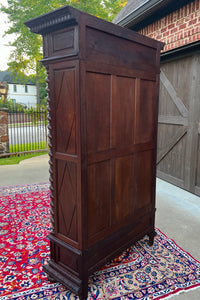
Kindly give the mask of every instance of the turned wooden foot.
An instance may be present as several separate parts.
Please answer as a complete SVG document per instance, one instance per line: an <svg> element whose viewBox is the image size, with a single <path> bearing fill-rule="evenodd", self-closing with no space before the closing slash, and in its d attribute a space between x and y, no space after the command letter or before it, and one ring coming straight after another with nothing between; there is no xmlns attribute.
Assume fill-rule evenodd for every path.
<svg viewBox="0 0 200 300"><path fill-rule="evenodd" d="M84 295L81 296L80 294L79 299L82 300L87 300L88 299L88 293L87 291L87 296L85 295Z"/></svg>
<svg viewBox="0 0 200 300"><path fill-rule="evenodd" d="M53 283L57 282L56 281L54 278L49 275L47 275L48 280Z"/></svg>
<svg viewBox="0 0 200 300"><path fill-rule="evenodd" d="M154 242L154 238L156 235L155 229L154 231L149 234L148 233L149 239L149 243L148 241L149 246L153 246Z"/></svg>
<svg viewBox="0 0 200 300"><path fill-rule="evenodd" d="M82 288L82 292L79 296L79 299L82 300L86 300L88 297L88 281L86 281L85 283L84 281Z"/></svg>

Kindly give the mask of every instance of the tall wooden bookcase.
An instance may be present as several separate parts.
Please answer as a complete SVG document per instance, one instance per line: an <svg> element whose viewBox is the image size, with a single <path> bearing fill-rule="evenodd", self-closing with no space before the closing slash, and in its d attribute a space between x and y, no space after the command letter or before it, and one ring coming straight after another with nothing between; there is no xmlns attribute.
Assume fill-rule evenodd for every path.
<svg viewBox="0 0 200 300"><path fill-rule="evenodd" d="M44 57L42 61L47 70L49 113L49 136L51 207L53 230L49 237L51 248L51 259L44 269L53 279L59 281L83 299L87 298L88 284L88 276L113 257L148 233L152 244L154 235L155 200L156 148L158 105L158 94L160 67L160 51L163 44L113 24L79 11L68 6L61 8L24 23L33 31L43 36Z"/></svg>

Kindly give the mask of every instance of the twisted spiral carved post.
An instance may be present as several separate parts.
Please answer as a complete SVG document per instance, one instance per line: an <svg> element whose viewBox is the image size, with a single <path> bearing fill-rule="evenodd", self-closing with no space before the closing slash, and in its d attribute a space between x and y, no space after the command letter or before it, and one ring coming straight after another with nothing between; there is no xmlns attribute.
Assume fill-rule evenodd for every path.
<svg viewBox="0 0 200 300"><path fill-rule="evenodd" d="M56 232L55 231L54 217L55 197L55 190L53 177L55 173L54 171L54 167L55 165L53 161L54 159L55 147L55 143L54 138L55 140L55 136L53 133L54 124L55 124L54 120L54 116L55 108L53 107L54 105L50 99L50 95L49 81L50 83L49 76L49 69L50 68L46 67L47 71L47 75L46 80L47 86L46 90L47 92L47 101L48 105L47 107L48 113L48 117L47 117L49 122L48 127L49 132L48 133L49 153L49 158L50 156L49 163L50 167L49 168L50 178L49 176L50 184L50 192L51 190L50 197L51 200L50 203L51 223L52 225L52 233Z"/></svg>

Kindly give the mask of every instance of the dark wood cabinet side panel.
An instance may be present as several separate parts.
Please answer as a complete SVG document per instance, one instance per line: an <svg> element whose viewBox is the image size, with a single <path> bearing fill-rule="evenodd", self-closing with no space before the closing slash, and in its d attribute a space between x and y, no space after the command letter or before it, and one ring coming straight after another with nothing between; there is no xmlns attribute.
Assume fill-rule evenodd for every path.
<svg viewBox="0 0 200 300"><path fill-rule="evenodd" d="M110 225L111 203L111 191L110 160L98 163L88 166L87 173L87 182L88 204L88 243L91 244L97 237L98 239L98 234L104 230L108 230Z"/></svg>
<svg viewBox="0 0 200 300"><path fill-rule="evenodd" d="M134 155L118 158L115 161L115 176L114 185L114 199L112 205L112 225L117 224L119 224L124 221L125 218L129 217L134 214L135 201L134 196Z"/></svg>
<svg viewBox="0 0 200 300"><path fill-rule="evenodd" d="M54 76L55 84L54 86L55 90L56 112L56 135L57 141L56 150L61 153L76 154L77 150L76 139L76 96L75 97L76 91L76 69L72 67L68 69L54 70Z"/></svg>
<svg viewBox="0 0 200 300"><path fill-rule="evenodd" d="M69 6L65 6L26 23L33 32L40 33L44 36L44 59L42 60L48 71L48 87L49 119L51 203L51 207L53 230L49 236L51 243L51 260L43 267L49 276L63 284L82 299L87 299L88 293L88 275L148 233L152 240L154 229L155 203L155 164L157 113L157 104L159 73L159 54L162 44L157 42L84 13Z"/></svg>
<svg viewBox="0 0 200 300"><path fill-rule="evenodd" d="M154 139L155 125L155 90L156 82L152 81L144 80L137 79L136 88L136 96L135 119L135 143L143 143L151 141Z"/></svg>
<svg viewBox="0 0 200 300"><path fill-rule="evenodd" d="M153 151L146 151L139 153L135 154L134 165L134 172L135 176L134 181L135 205L135 210L138 211L145 208L145 207L152 206L152 210L154 203L154 199L152 199L152 191L154 180L155 178L152 177L153 167Z"/></svg>
<svg viewBox="0 0 200 300"><path fill-rule="evenodd" d="M57 215L58 225L57 223L58 232L64 236L69 238L74 241L78 241L77 224L78 220L77 219L77 190L76 192L77 186L77 164L70 162L61 160L57 160L57 211L58 217Z"/></svg>
<svg viewBox="0 0 200 300"><path fill-rule="evenodd" d="M87 82L86 91L86 112L87 134L87 152L92 153L109 149L110 145L110 94L111 80L111 76L102 74L87 72L86 75L86 84Z"/></svg>
<svg viewBox="0 0 200 300"><path fill-rule="evenodd" d="M112 123L111 132L111 143L112 147L120 149L124 148L129 147L133 144L134 140L134 118L135 96L135 78L124 77L120 76L113 76L112 85L112 116L111 125Z"/></svg>
<svg viewBox="0 0 200 300"><path fill-rule="evenodd" d="M98 30L92 28L86 27L86 57L88 61L90 60L104 63L108 63L109 65L126 66L126 68L144 70L147 72L156 72L155 62L156 64L156 49L123 39L108 33Z"/></svg>

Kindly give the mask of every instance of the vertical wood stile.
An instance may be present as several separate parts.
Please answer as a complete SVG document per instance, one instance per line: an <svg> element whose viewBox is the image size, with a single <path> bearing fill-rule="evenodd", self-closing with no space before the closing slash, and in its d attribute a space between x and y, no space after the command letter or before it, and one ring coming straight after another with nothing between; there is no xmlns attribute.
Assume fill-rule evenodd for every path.
<svg viewBox="0 0 200 300"><path fill-rule="evenodd" d="M199 102L200 88L200 64L198 56L193 56L192 63L189 75L190 75L189 80L190 84L189 103L188 126L187 137L186 153L185 160L185 176L184 180L185 188L189 190L189 191L193 193L195 192L196 178L196 171L198 156L198 132L199 122L200 106Z"/></svg>
<svg viewBox="0 0 200 300"><path fill-rule="evenodd" d="M134 113L135 111L134 118L134 129L136 128L137 120L137 118L140 116L137 116L137 104L138 106L137 100L141 99L140 98L140 92L141 84L141 80L140 78L136 78L135 83L135 104ZM137 144L137 138L135 132L134 133L134 140L133 138L134 144Z"/></svg>
<svg viewBox="0 0 200 300"><path fill-rule="evenodd" d="M114 148L115 148L114 134L113 129L113 106L115 102L116 96L116 77L115 75L111 75L110 86L111 84L110 93L110 150ZM110 227L112 226L114 221L113 214L113 210L115 195L115 188L114 190L115 182L115 166L116 162L115 158L112 158L110 161L110 173L111 191L110 212Z"/></svg>

